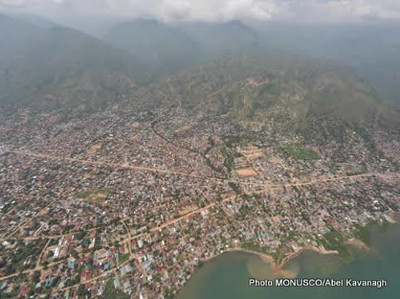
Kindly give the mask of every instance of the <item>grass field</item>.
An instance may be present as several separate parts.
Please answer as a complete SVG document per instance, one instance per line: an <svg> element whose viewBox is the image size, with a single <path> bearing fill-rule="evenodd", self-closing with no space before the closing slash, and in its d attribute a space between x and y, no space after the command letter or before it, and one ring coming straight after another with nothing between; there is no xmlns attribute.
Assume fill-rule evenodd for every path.
<svg viewBox="0 0 400 299"><path fill-rule="evenodd" d="M129 297L128 295L121 291L114 288L113 280L111 277L107 282L105 288L105 290L102 296L103 299L128 299Z"/></svg>
<svg viewBox="0 0 400 299"><path fill-rule="evenodd" d="M318 160L320 157L318 153L311 149L303 146L302 145L297 143L292 143L294 144L289 144L281 147L281 149L285 155L291 157L296 160L302 160L307 161L314 160Z"/></svg>
<svg viewBox="0 0 400 299"><path fill-rule="evenodd" d="M109 191L105 189L97 189L95 190L91 190L82 192L77 195L78 198L83 200L83 201L95 203L102 203L107 197L109 193Z"/></svg>

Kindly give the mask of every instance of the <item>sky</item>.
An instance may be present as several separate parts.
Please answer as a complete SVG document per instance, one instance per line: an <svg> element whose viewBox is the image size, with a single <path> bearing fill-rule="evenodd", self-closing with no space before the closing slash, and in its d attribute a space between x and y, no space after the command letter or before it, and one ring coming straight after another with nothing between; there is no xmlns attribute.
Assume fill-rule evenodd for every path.
<svg viewBox="0 0 400 299"><path fill-rule="evenodd" d="M400 0L0 0L0 10L18 12L38 14L54 20L78 17L109 17L138 18L153 18L163 21L227 21L235 19L240 20L254 19L259 20L315 22L359 22L375 20L394 21L400 20Z"/></svg>

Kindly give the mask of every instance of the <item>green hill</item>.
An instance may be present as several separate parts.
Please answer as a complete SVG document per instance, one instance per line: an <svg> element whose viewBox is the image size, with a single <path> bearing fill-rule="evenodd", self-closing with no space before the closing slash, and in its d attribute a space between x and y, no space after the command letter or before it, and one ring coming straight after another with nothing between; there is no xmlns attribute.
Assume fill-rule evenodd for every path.
<svg viewBox="0 0 400 299"><path fill-rule="evenodd" d="M201 60L201 47L193 40L179 29L175 27L153 20L134 20L117 24L109 30L109 31L104 37L105 41L118 48L133 54L141 61L146 64L147 69L152 73L153 77L158 78L162 76L177 72Z"/></svg>
<svg viewBox="0 0 400 299"><path fill-rule="evenodd" d="M66 108L80 106L84 110L105 106L105 102L110 102L127 93L131 92L146 75L142 72L143 68L136 62L134 57L127 53L113 48L105 43L74 30L62 27L43 28L4 16L0 16L0 80L0 100L3 106L14 107L33 107L43 109Z"/></svg>
<svg viewBox="0 0 400 299"><path fill-rule="evenodd" d="M310 60L279 60L270 61L273 57L251 59L244 56L236 59L230 58L217 62L205 64L170 78L162 84L150 86L148 93L152 93L151 89L163 90L172 90L176 92L170 95L172 101L178 97L182 99L181 104L189 114L195 114L201 111L207 111L209 115L224 116L245 127L263 127L272 119L276 120L276 125L285 126L291 129L304 130L316 120L321 119L331 120L352 124L367 124L378 121L391 126L400 124L400 114L392 110L383 104L376 98L375 91L362 81L358 80L356 75L346 68Z"/></svg>
<svg viewBox="0 0 400 299"><path fill-rule="evenodd" d="M168 75L175 74L183 70L205 61L217 59L224 55L238 54L257 47L257 37L254 31L241 22L235 21L220 23L187 22L172 24L163 23L155 20L141 20L140 19L120 23L111 28L104 37L105 41L116 47L134 54L141 61L151 70L153 79Z"/></svg>

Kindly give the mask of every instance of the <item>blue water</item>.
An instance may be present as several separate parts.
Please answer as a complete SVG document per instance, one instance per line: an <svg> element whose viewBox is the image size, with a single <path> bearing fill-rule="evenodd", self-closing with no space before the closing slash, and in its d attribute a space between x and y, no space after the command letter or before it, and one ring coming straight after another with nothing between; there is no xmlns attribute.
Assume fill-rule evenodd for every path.
<svg viewBox="0 0 400 299"><path fill-rule="evenodd" d="M353 288L345 287L331 288L327 287L305 288L298 287L280 288L276 287L252 288L248 286L248 278L256 276L261 279L272 278L271 266L263 262L256 256L244 253L226 253L208 262L195 274L177 296L178 299L251 299L266 298L283 299L298 298L311 299L315 298L332 299L367 299L372 298L387 299L395 299L400 298L400 225L396 224L392 226L384 233L377 229L373 232L371 245L374 250L374 253L367 253L355 248L349 248L353 257L353 261L345 263L336 255L322 255L309 251L303 253L287 265L287 269L296 273L297 277L312 278L341 278L364 279L386 279L389 286L380 289L374 288Z"/></svg>

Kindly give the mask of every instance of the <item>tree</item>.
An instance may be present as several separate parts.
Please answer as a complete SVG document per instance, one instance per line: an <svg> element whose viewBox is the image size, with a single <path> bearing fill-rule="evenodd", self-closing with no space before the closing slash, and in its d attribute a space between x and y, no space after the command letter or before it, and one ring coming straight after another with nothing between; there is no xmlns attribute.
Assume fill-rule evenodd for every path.
<svg viewBox="0 0 400 299"><path fill-rule="evenodd" d="M39 271L35 271L33 275L32 282L33 280L33 283L37 284L40 280L40 276L41 272Z"/></svg>
<svg viewBox="0 0 400 299"><path fill-rule="evenodd" d="M82 283L78 288L78 295L79 297L83 297L85 294L85 287Z"/></svg>

